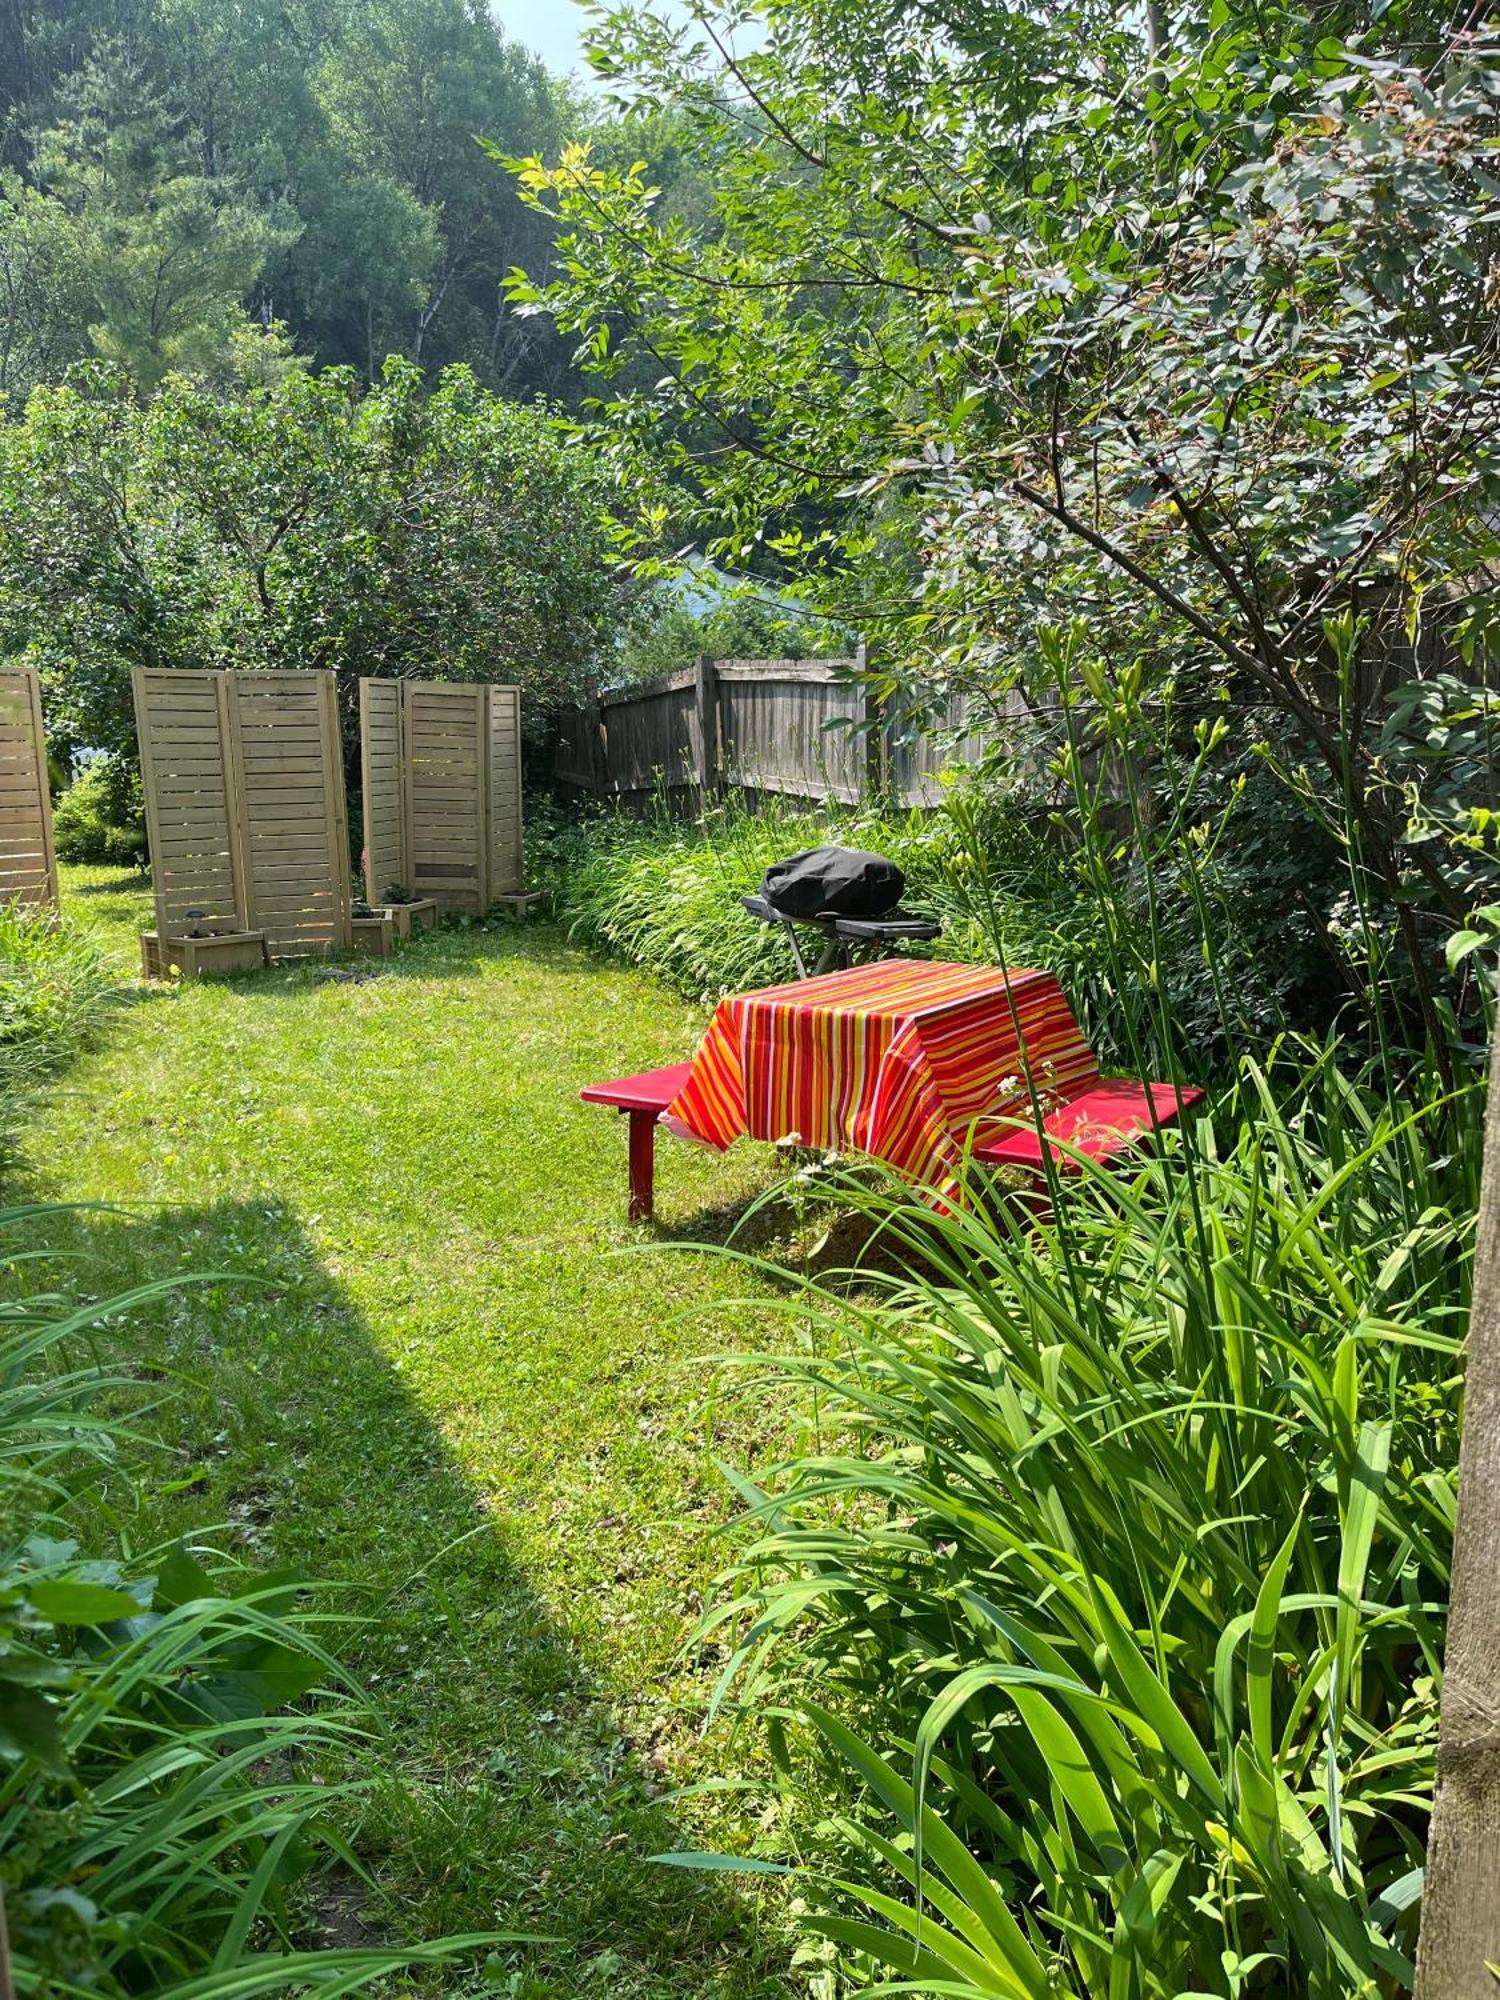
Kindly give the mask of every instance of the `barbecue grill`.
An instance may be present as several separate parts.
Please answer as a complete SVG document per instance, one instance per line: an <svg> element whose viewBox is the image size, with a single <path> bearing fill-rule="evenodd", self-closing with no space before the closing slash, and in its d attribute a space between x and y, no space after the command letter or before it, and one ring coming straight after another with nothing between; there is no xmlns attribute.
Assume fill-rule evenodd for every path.
<svg viewBox="0 0 1500 2000"><path fill-rule="evenodd" d="M741 896L741 906L758 920L783 928L800 978L804 979L849 966L857 956L870 956L914 942L932 941L943 934L940 922L898 906L904 883L901 871L884 858L842 848L823 848L795 856L768 869L760 893ZM799 926L817 935L821 941L821 952L809 970L798 934ZM819 893L826 893L830 907L818 908Z"/></svg>

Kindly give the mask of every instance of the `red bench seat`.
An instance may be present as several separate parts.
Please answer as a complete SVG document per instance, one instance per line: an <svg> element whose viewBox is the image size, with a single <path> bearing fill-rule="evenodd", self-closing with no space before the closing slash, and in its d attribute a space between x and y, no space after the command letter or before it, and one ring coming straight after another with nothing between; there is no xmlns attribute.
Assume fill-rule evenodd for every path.
<svg viewBox="0 0 1500 2000"><path fill-rule="evenodd" d="M1140 1083L1125 1079L1101 1079L1042 1117L1041 1123L1051 1157L1064 1171L1077 1169L1078 1163L1065 1148L1091 1159L1103 1160L1122 1152L1158 1128L1170 1124L1204 1098L1203 1090L1162 1083ZM974 1148L971 1158L983 1164L1040 1170L1043 1166L1042 1139L1033 1123L1020 1123L1000 1139Z"/></svg>
<svg viewBox="0 0 1500 2000"><path fill-rule="evenodd" d="M584 1087L580 1092L582 1101L612 1106L629 1117L629 1219L635 1221L650 1219L654 1206L654 1139L657 1120L684 1087L692 1068L691 1061L661 1067L614 1080Z"/></svg>
<svg viewBox="0 0 1500 2000"><path fill-rule="evenodd" d="M1053 1158L1064 1171L1077 1170L1077 1163L1063 1147L1101 1161L1126 1150L1158 1128L1170 1124L1204 1098L1202 1089L1115 1079L1096 1082L1042 1118ZM668 1065L581 1089L581 1100L613 1107L629 1117L630 1220L649 1220L654 1208L654 1138L659 1118L684 1087L693 1066L688 1062ZM1019 1124L1000 1139L973 1149L972 1158L979 1164L1042 1170L1042 1143L1034 1125Z"/></svg>

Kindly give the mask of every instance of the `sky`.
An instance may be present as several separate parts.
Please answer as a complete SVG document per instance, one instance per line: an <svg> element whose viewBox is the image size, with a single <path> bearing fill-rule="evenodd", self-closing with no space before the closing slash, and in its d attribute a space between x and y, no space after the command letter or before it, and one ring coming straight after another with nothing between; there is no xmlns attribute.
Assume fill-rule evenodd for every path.
<svg viewBox="0 0 1500 2000"><path fill-rule="evenodd" d="M580 81L588 81L588 73L581 56L581 40L588 19L584 8L573 0L490 0L491 10L507 36L532 49L556 75L576 73ZM684 10L673 4L663 10L680 16Z"/></svg>

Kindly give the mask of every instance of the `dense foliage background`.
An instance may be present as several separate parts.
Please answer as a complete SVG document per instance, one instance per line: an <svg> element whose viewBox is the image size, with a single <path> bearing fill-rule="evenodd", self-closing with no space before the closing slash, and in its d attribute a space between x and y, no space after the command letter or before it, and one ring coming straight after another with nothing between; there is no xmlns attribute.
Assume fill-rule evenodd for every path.
<svg viewBox="0 0 1500 2000"><path fill-rule="evenodd" d="M291 0L76 0L15 0L0 11L0 390L16 398L72 360L97 355L116 361L146 390L171 367L214 368L237 349L274 368L285 344L264 331L279 323L299 352L376 377L389 351L433 369L461 360L487 385L524 395L562 390L569 377L568 348L544 324L518 322L496 289L508 266L544 256L548 230L523 208L478 151L476 133L524 150L553 148L577 122L568 91L522 48L506 41L484 6L460 0Z"/></svg>

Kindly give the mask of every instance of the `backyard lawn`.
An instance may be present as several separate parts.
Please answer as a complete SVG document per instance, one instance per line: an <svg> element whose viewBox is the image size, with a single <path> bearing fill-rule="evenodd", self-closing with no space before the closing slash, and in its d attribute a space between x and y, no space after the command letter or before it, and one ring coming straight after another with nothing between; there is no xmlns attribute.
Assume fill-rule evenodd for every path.
<svg viewBox="0 0 1500 2000"><path fill-rule="evenodd" d="M744 1414L714 1407L714 1371L698 1360L743 1335L727 1302L753 1282L728 1261L659 1252L624 1220L624 1134L618 1119L577 1102L581 1083L684 1056L702 1019L641 974L591 962L549 925L504 922L432 934L357 982L294 964L243 981L134 992L36 1115L27 1143L27 1193L119 1208L81 1214L67 1232L79 1288L109 1294L170 1269L223 1275L132 1317L122 1334L133 1357L174 1371L179 1394L157 1416L172 1495L123 1530L132 1547L219 1522L257 1558L355 1582L369 1622L350 1650L390 1721L389 1782L371 1801L361 1848L380 1859L378 1897L353 1879L326 1926L339 1941L516 1926L558 1940L508 1955L490 1976L516 1995L742 1995L786 1991L775 1939L756 1941L754 1904L719 1884L648 1863L654 1851L713 1842L709 1806L669 1807L661 1796L715 1770L697 1735L713 1663L682 1664L676 1652L718 1560L709 1529L725 1510L713 1449L742 1460L758 1448ZM767 1173L764 1155L661 1148L658 1237L682 1228L720 1242ZM129 874L66 870L65 910L104 937L129 978L150 899Z"/></svg>

